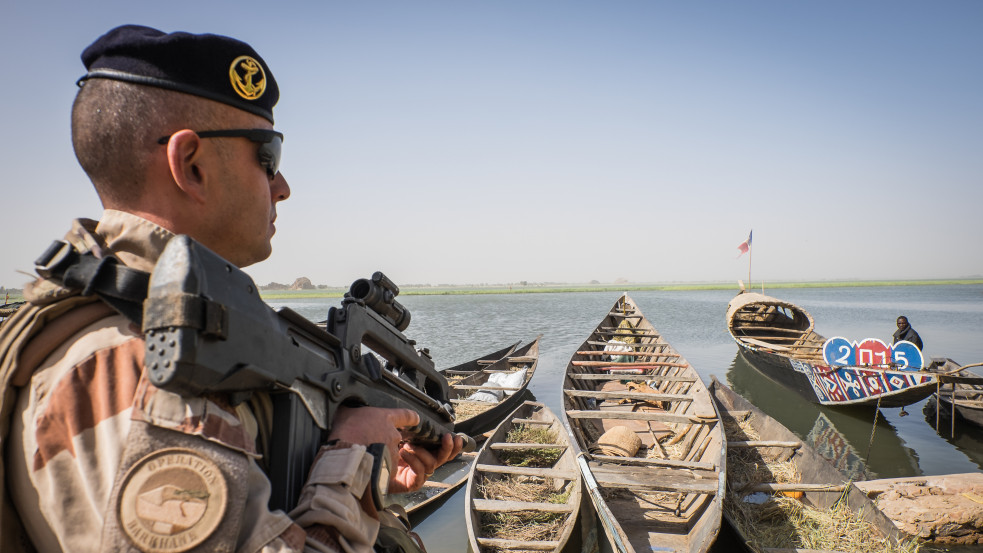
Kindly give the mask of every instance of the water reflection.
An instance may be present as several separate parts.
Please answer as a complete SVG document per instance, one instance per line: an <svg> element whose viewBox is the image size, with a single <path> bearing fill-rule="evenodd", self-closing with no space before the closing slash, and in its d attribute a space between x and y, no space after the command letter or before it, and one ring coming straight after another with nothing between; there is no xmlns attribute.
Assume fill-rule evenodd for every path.
<svg viewBox="0 0 983 553"><path fill-rule="evenodd" d="M935 396L927 400L923 409L925 420L933 429L937 427L939 436L969 458L976 466L983 467L983 429L957 417L954 424L952 418L946 412L943 405L942 412L937 421L935 405Z"/></svg>
<svg viewBox="0 0 983 553"><path fill-rule="evenodd" d="M922 474L916 453L904 444L893 424L883 416L879 416L875 429L873 408L828 408L806 401L793 391L769 379L738 353L735 357L727 376L728 383L737 392L766 413L782 423L850 477L861 479L913 476Z"/></svg>

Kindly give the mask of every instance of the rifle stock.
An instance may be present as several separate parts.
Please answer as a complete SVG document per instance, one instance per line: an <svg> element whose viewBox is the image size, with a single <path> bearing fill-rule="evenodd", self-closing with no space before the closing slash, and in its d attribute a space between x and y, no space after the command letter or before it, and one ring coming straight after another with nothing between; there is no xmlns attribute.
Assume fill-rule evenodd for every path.
<svg viewBox="0 0 983 553"><path fill-rule="evenodd" d="M453 431L454 414L446 379L436 371L427 350L420 350L400 332L409 324L409 312L394 300L399 290L381 273L356 281L340 306L329 309L327 328L320 327L287 307L274 311L261 300L257 288L248 275L187 236L177 236L168 243L151 276L149 294L144 306L143 328L146 338L146 363L150 379L157 387L187 396L227 392L236 404L258 391L270 392L273 403L273 428L268 471L273 490L270 508L288 510L295 505L313 460L340 405L412 408L420 415L421 424L412 430L414 444L439 445L442 434ZM383 358L384 366L373 353Z"/></svg>

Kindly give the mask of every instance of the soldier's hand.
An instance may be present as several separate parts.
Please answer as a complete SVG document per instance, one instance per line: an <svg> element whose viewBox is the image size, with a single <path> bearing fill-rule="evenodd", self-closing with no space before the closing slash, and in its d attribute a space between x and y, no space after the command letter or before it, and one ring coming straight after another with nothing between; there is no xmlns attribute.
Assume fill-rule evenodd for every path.
<svg viewBox="0 0 983 553"><path fill-rule="evenodd" d="M374 443L381 443L387 446L390 453L390 466L396 466L398 459L396 453L400 448L402 437L400 429L416 426L420 421L419 415L414 411L409 409L366 407L339 407L328 438L341 440L368 446Z"/></svg>
<svg viewBox="0 0 983 553"><path fill-rule="evenodd" d="M397 469L390 484L390 493L403 493L409 491L414 491L421 488L426 480L436 469L455 457L460 453L464 444L462 438L448 433L443 435L440 450L432 451L422 446L405 443L400 447Z"/></svg>

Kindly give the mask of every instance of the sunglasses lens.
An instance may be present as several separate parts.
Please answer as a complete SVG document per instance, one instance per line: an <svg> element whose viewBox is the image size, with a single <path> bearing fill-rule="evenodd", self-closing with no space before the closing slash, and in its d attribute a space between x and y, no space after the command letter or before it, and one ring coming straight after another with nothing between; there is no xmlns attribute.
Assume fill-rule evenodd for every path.
<svg viewBox="0 0 983 553"><path fill-rule="evenodd" d="M265 168L270 178L275 177L279 169L282 146L282 139L278 136L274 136L270 142L261 143L258 153L260 165Z"/></svg>

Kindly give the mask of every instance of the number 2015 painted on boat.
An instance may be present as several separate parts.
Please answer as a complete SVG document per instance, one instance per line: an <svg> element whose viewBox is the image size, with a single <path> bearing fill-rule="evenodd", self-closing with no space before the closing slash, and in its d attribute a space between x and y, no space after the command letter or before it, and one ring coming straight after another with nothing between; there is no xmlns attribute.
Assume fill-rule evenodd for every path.
<svg viewBox="0 0 983 553"><path fill-rule="evenodd" d="M876 338L868 338L858 343L850 341L842 337L834 337L827 340L823 346L823 354L825 362L831 366L890 366L898 370L919 370L923 364L923 357L921 351L912 343L905 340L891 346Z"/></svg>

